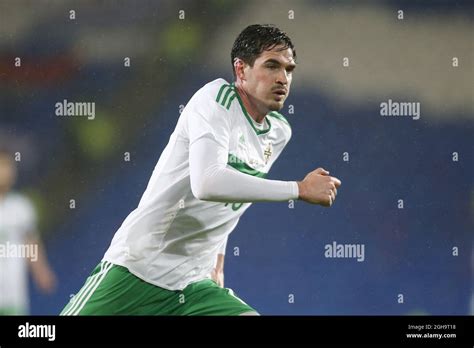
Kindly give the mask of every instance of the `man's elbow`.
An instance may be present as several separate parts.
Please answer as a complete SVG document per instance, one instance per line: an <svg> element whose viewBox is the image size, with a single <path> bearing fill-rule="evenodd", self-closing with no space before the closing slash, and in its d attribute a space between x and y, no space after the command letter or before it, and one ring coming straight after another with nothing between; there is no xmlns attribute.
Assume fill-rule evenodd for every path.
<svg viewBox="0 0 474 348"><path fill-rule="evenodd" d="M212 187L209 185L204 181L196 183L191 182L191 189L194 196L197 199L205 201L212 201L215 195L212 191Z"/></svg>
<svg viewBox="0 0 474 348"><path fill-rule="evenodd" d="M206 169L203 173L196 173L191 170L190 177L190 184L192 192L195 198L200 200L207 201L221 202L224 193L222 189L222 185L220 183L219 185L222 175L220 170L220 166L216 165Z"/></svg>

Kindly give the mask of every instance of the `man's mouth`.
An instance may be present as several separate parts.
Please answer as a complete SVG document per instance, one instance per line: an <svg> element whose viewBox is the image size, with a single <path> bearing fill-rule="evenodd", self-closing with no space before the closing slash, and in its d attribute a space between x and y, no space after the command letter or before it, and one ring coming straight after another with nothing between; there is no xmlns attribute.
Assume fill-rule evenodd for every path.
<svg viewBox="0 0 474 348"><path fill-rule="evenodd" d="M286 94L286 90L282 89L276 89L278 90L274 90L273 93L281 96L285 96Z"/></svg>
<svg viewBox="0 0 474 348"><path fill-rule="evenodd" d="M272 92L275 96L275 100L279 102L282 102L285 98L287 94L287 92L284 88L280 88L272 91Z"/></svg>

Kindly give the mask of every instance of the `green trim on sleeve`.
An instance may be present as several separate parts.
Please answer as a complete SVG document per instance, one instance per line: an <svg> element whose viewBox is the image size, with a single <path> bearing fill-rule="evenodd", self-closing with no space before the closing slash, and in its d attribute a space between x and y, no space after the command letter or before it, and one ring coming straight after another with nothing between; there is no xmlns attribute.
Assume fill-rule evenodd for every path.
<svg viewBox="0 0 474 348"><path fill-rule="evenodd" d="M229 110L232 102L235 98L237 95L237 94L235 91L229 98L229 100L226 106L225 106L227 110Z"/></svg>
<svg viewBox="0 0 474 348"><path fill-rule="evenodd" d="M229 110L233 100L234 100L236 96L236 92L232 85L225 84L227 85L222 85L220 89L216 98L216 102L224 107L228 110Z"/></svg>
<svg viewBox="0 0 474 348"><path fill-rule="evenodd" d="M220 104L225 107L228 100L231 95L235 93L231 87L230 87L226 92L221 103Z"/></svg>

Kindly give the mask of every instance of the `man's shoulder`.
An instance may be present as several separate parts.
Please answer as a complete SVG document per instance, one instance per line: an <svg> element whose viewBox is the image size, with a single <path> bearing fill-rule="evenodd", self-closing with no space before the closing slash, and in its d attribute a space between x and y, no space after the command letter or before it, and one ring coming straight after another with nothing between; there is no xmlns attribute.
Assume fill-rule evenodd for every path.
<svg viewBox="0 0 474 348"><path fill-rule="evenodd" d="M219 78L208 83L196 92L189 103L189 108L200 111L207 114L212 114L229 113L232 102L237 96L237 94L234 85L221 78Z"/></svg>
<svg viewBox="0 0 474 348"><path fill-rule="evenodd" d="M200 100L204 100L214 107L224 111L230 111L231 107L233 101L238 99L237 96L237 91L234 85L221 78L217 79L206 84L197 94L201 95L197 98Z"/></svg>
<svg viewBox="0 0 474 348"><path fill-rule="evenodd" d="M232 88L232 85L224 79L222 78L218 78L204 85L201 89L196 92L196 96L200 98L204 98L209 99L216 101L217 101L217 97L219 96L219 92L226 88Z"/></svg>
<svg viewBox="0 0 474 348"><path fill-rule="evenodd" d="M26 196L18 192L9 192L5 197L5 199L6 205L16 210L33 210L33 206L29 198Z"/></svg>

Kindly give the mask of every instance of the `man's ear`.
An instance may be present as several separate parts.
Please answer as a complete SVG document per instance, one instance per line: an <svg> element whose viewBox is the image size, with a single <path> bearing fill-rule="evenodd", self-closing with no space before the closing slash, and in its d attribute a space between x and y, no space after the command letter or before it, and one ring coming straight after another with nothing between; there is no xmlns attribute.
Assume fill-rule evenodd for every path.
<svg viewBox="0 0 474 348"><path fill-rule="evenodd" d="M236 78L242 80L246 80L245 73L245 71L246 63L242 60L238 58L235 58L234 63L234 68L236 76Z"/></svg>

